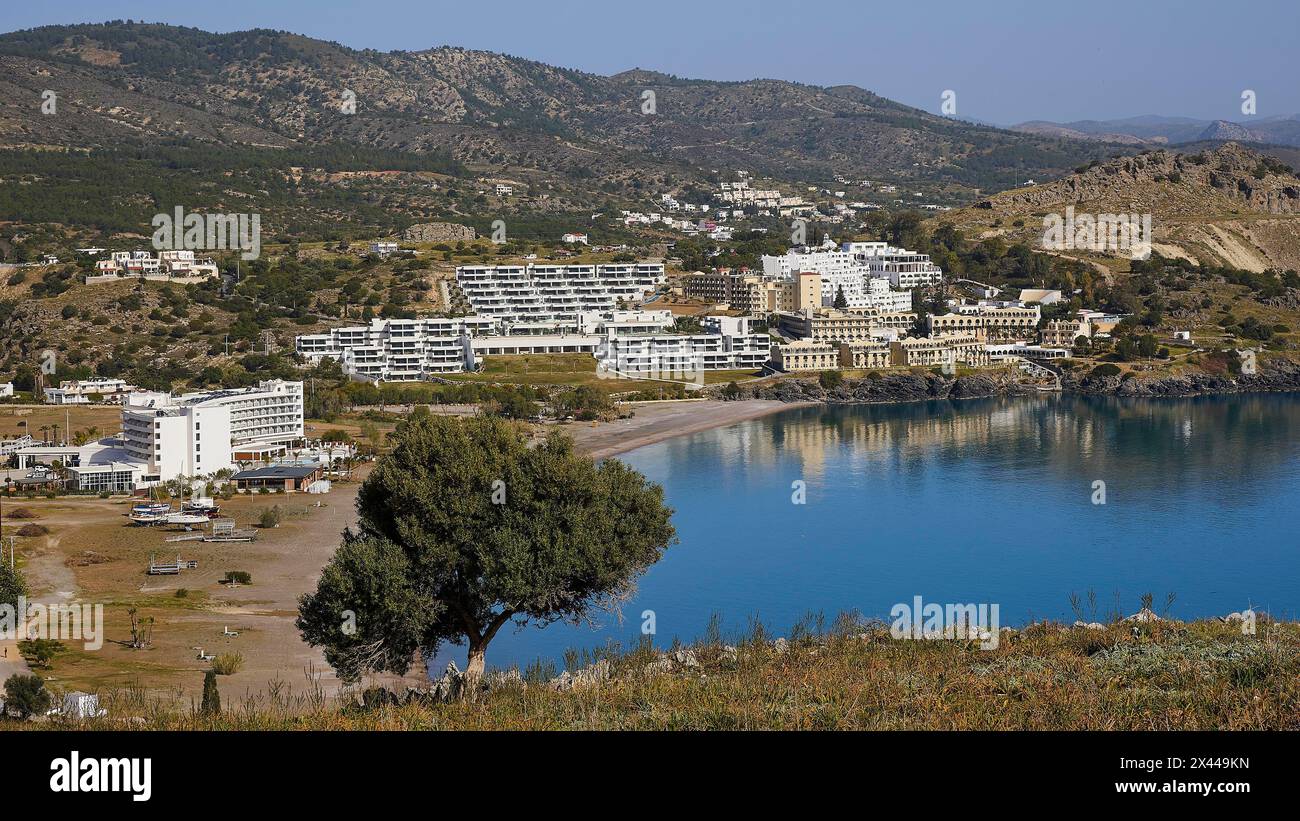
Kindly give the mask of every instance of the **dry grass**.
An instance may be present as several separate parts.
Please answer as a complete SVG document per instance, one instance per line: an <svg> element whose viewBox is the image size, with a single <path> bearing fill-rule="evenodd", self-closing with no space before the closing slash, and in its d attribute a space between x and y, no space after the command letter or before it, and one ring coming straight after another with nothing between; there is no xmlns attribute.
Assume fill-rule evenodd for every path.
<svg viewBox="0 0 1300 821"><path fill-rule="evenodd" d="M151 699L143 690L114 693L105 699L112 717L86 723L93 727L132 726L154 729L227 730L278 729L350 730L373 729L644 730L756 729L1135 730L1172 729L1300 729L1300 624L1272 624L1261 617L1257 636L1244 636L1239 628L1215 622L1143 624L1134 636L1131 624L1112 624L1099 631L1042 623L1005 636L996 650L981 650L974 642L893 640L884 627L853 625L821 634L793 633L786 650L780 651L757 630L730 652L715 640L692 647L700 666L661 672L646 668L659 657L647 647L609 655L614 673L610 681L562 693L538 680L507 685L474 699L431 705L416 702L361 709L356 692L328 699L310 670L306 688L298 692L281 682L256 695L227 694L223 716L199 716L194 706L202 681L169 703Z"/></svg>

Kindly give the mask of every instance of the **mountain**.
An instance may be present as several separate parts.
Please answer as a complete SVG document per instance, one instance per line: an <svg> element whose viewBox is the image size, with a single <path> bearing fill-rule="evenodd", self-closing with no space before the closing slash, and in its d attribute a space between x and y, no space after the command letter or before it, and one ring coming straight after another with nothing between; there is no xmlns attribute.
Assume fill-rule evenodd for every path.
<svg viewBox="0 0 1300 821"><path fill-rule="evenodd" d="M1300 269L1300 180L1289 166L1266 154L1235 143L1226 143L1207 151L1184 153L1161 149L1093 164L1063 179L1046 184L999 193L973 206L944 216L975 236L996 236L1040 246L1045 217L1073 206L1077 213L1100 214L1134 213L1151 215L1155 250L1167 257L1180 257L1252 271ZM1117 257L1076 252L1106 264Z"/></svg>
<svg viewBox="0 0 1300 821"><path fill-rule="evenodd" d="M1208 125L1197 138L1198 140L1225 141L1233 140L1238 141L1261 142L1265 141L1263 136L1241 125L1223 120L1216 120Z"/></svg>
<svg viewBox="0 0 1300 821"><path fill-rule="evenodd" d="M360 50L280 31L257 30L222 34L162 25L114 22L100 25L52 26L0 35L0 146L73 148L91 151L169 141L263 149L346 144L414 154L441 152L475 172L533 174L536 181L559 186L575 180L625 193L664 177L696 182L742 169L782 181L828 181L834 174L914 185L968 199L1033 178L1051 178L1105 151L1087 142L1020 133L931 115L854 86L819 87L768 79L734 82L683 79L643 69L602 76L495 53L444 47L415 52ZM59 94L57 115L42 116L39 103L46 88ZM356 113L343 113L352 93Z"/></svg>
<svg viewBox="0 0 1300 821"><path fill-rule="evenodd" d="M1026 133L1094 140L1112 143L1144 145L1179 144L1202 140L1250 142L1300 147L1300 115L1284 115L1254 119L1245 124L1222 120L1203 120L1188 118L1147 115L1137 117L1109 120L1084 120L1064 123L1036 120L1011 126L1012 130Z"/></svg>
<svg viewBox="0 0 1300 821"><path fill-rule="evenodd" d="M1081 140L1094 140L1110 143L1132 145L1144 145L1155 142L1160 143L1167 142L1163 137L1144 138L1129 134L1102 131L1090 132L1047 121L1029 121L1013 126L1014 130L1024 133Z"/></svg>

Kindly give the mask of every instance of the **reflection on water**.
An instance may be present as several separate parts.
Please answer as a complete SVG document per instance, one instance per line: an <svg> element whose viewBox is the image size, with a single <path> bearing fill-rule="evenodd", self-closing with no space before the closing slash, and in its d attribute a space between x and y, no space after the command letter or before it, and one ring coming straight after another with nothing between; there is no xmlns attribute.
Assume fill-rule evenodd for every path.
<svg viewBox="0 0 1300 821"><path fill-rule="evenodd" d="M1073 620L1068 594L1095 589L1102 609L1136 610L1140 593L1175 594L1174 616L1218 615L1253 604L1280 615L1295 613L1300 600L1300 567L1296 547L1300 482L1300 399L1295 394L1162 400L1046 396L885 405L802 408L649 446L621 457L664 486L682 541L644 578L622 625L611 615L598 630L560 625L497 636L488 657L495 666L561 657L565 649L635 639L642 610L655 610L660 645L699 636L714 611L735 629L755 615L780 633L810 610L885 616L892 605L919 595L934 602L998 602L1004 624L1045 617ZM791 504L794 481L806 482L806 504ZM1092 504L1094 481L1106 483L1106 505Z"/></svg>

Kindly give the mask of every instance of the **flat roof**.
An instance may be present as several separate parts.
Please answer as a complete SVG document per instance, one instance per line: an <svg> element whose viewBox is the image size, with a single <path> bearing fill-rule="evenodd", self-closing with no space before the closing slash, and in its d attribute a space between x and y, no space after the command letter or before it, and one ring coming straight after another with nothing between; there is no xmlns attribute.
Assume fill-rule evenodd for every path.
<svg viewBox="0 0 1300 821"><path fill-rule="evenodd" d="M232 480L251 479L301 479L320 471L321 467L317 465L308 466L292 465L277 465L258 468L237 473L232 476Z"/></svg>

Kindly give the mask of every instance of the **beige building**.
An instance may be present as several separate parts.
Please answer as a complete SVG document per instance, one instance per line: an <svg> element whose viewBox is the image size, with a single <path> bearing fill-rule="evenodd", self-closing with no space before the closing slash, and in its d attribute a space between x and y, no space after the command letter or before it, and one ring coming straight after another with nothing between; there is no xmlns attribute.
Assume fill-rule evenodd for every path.
<svg viewBox="0 0 1300 821"><path fill-rule="evenodd" d="M973 366L988 365L989 359L982 336L968 333L922 337L908 337L890 343L891 363L895 365L927 367L962 364Z"/></svg>
<svg viewBox="0 0 1300 821"><path fill-rule="evenodd" d="M724 271L717 273L696 272L681 278L681 292L683 296L714 304L725 305L731 310L757 315L780 311L796 312L821 308L821 275L814 272L799 273L789 279L777 280L753 274Z"/></svg>
<svg viewBox="0 0 1300 821"><path fill-rule="evenodd" d="M857 369L870 369L887 368L891 363L891 347L889 342L885 340L861 340L839 343L839 362L841 367Z"/></svg>
<svg viewBox="0 0 1300 821"><path fill-rule="evenodd" d="M1072 348L1077 337L1081 336L1091 338L1092 334L1091 324L1087 319L1073 318L1050 320L1040 331L1042 345L1068 348Z"/></svg>
<svg viewBox="0 0 1300 821"><path fill-rule="evenodd" d="M1041 314L1039 306L1026 307L1000 307L980 306L966 313L952 313L941 315L931 315L928 319L928 325L931 335L955 333L976 333L982 330L989 339L1025 339L1035 334Z"/></svg>
<svg viewBox="0 0 1300 821"><path fill-rule="evenodd" d="M832 370L839 367L840 355L838 348L830 342L817 342L809 340L802 340L773 347L772 361L776 367L787 372Z"/></svg>
<svg viewBox="0 0 1300 821"><path fill-rule="evenodd" d="M768 308L767 284L760 276L728 271L716 273L696 272L681 278L682 294L688 298L726 306L731 309L751 314L767 312Z"/></svg>
<svg viewBox="0 0 1300 821"><path fill-rule="evenodd" d="M901 335L910 330L916 320L916 314L911 312L899 312L883 313L874 309L848 310L825 309L815 312L778 312L778 326L783 333L810 340L835 342L873 339L882 331L895 331Z"/></svg>
<svg viewBox="0 0 1300 821"><path fill-rule="evenodd" d="M822 303L822 277L818 272L798 272L789 279L780 281L777 301L772 309L776 311L788 311L793 312L814 311L820 308Z"/></svg>

